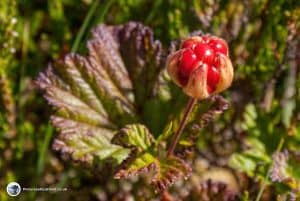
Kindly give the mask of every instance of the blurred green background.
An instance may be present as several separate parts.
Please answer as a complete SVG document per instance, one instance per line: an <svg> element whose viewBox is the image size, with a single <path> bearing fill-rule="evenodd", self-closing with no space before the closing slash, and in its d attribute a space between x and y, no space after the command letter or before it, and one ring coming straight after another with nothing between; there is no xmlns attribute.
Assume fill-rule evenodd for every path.
<svg viewBox="0 0 300 201"><path fill-rule="evenodd" d="M215 166L225 166L246 172L249 185L240 189L240 195L246 200L255 198L259 190L252 187L259 178L268 183L270 179L264 179L273 154L280 144L294 156L292 170L299 166L300 146L300 38L300 2L295 0L173 0L33 0L0 0L0 158L0 200L125 200L125 194L119 198L115 196L116 181L104 188L93 176L90 172L69 162L64 162L59 155L51 150L51 144L55 131L48 122L51 110L34 84L34 80L49 62L62 57L69 52L86 53L86 41L90 36L90 29L99 23L118 24L134 21L139 21L153 29L155 38L161 40L166 49L173 40L185 37L191 32L199 30L222 37L229 42L230 54L236 72L234 84L225 94L231 105L230 110L218 120L222 127L214 130L216 135L199 139L199 153L213 153L211 161L226 161L224 165L216 162ZM8 197L5 188L9 181L17 181L25 187L65 187L69 189L66 193L26 192L14 199ZM273 191L261 199L263 200L279 199L278 195L285 195L290 192L299 192L300 172L293 172L288 175L293 178L293 184L271 184ZM245 153L244 143L253 147L253 153ZM256 167L257 163L262 163L262 170Z"/></svg>

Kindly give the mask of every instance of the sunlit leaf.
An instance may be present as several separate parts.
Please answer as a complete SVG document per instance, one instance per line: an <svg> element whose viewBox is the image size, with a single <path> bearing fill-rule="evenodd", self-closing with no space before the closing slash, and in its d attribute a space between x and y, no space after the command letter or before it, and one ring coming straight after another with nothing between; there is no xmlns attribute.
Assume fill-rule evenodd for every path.
<svg viewBox="0 0 300 201"><path fill-rule="evenodd" d="M154 178L152 179L152 183L155 185L157 190L162 191L166 189L180 178L186 178L190 175L191 171L191 168L186 162L179 158L174 156L172 156L159 160L159 163L156 163L155 174Z"/></svg>
<svg viewBox="0 0 300 201"><path fill-rule="evenodd" d="M41 73L37 80L37 85L44 91L44 96L48 102L54 109L54 113L51 117L52 124L60 131L54 142L54 149L60 151L65 157L69 157L77 161L86 162L90 164L97 158L97 161L105 161L113 159L119 164L128 157L129 149L118 145L111 144L110 141L118 130L128 124L137 122L142 119L143 101L155 96L155 88L164 61L161 56L162 52L160 43L154 40L151 29L138 23L131 22L127 24L118 26L107 26L103 24L98 26L92 30L92 39L88 41L87 46L89 51L87 55L83 56L76 54L69 54L49 65L45 72ZM149 138L149 144L152 143L152 135ZM140 144L141 148L146 148Z"/></svg>
<svg viewBox="0 0 300 201"><path fill-rule="evenodd" d="M256 165L257 165L256 162L240 154L234 154L231 156L230 163L229 161L230 166L241 171L246 172L249 176L253 176L255 171Z"/></svg>
<svg viewBox="0 0 300 201"><path fill-rule="evenodd" d="M115 174L115 178L119 179L122 178L127 178L131 176L140 174L146 172L154 172L152 182L155 186L157 190L162 191L172 184L181 177L187 177L191 171L190 166L186 162L179 158L175 156L158 156L158 153L152 148L155 144L151 134L149 132L143 125L129 125L122 129L115 136L112 141L113 142L119 145L132 148L132 154L124 163L122 168Z"/></svg>
<svg viewBox="0 0 300 201"><path fill-rule="evenodd" d="M59 137L54 140L53 146L54 150L58 150L62 153L63 157L71 157L72 160L84 162L88 164L92 165L93 161L95 157L100 160L108 159L113 160L114 163L118 164L128 157L130 150L120 146L111 144L110 141L113 135L112 130L104 128L98 127L75 121L62 118L63 117L53 116L51 120L54 126L61 130Z"/></svg>
<svg viewBox="0 0 300 201"><path fill-rule="evenodd" d="M120 145L124 147L128 147L137 148L141 151L145 151L146 150L152 146L154 141L153 137L149 131L146 127L140 124L131 124L133 125L128 125L124 128L121 129L115 136L112 141L114 143Z"/></svg>

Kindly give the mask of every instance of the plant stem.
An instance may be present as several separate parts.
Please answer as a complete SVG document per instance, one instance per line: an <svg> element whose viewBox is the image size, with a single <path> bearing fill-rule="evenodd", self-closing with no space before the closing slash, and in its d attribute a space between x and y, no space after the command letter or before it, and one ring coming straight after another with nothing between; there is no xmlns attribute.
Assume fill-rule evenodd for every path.
<svg viewBox="0 0 300 201"><path fill-rule="evenodd" d="M42 174L44 170L46 157L47 157L47 150L49 146L51 138L53 134L53 129L51 125L49 124L48 124L45 129L45 136L41 145L39 149L38 150L39 154L38 152L37 168L36 169L37 175L39 178Z"/></svg>
<svg viewBox="0 0 300 201"><path fill-rule="evenodd" d="M188 118L189 115L192 110L192 109L195 104L197 100L198 99L190 98L186 107L184 115L181 121L180 122L179 127L174 136L168 149L167 154L168 156L172 155L179 140L183 130L187 122Z"/></svg>
<svg viewBox="0 0 300 201"><path fill-rule="evenodd" d="M99 13L100 13L96 18L94 22L95 23L97 24L104 21L104 18L107 13L112 5L114 4L116 0L110 0L106 1L103 5L104 6L100 6L100 8Z"/></svg>

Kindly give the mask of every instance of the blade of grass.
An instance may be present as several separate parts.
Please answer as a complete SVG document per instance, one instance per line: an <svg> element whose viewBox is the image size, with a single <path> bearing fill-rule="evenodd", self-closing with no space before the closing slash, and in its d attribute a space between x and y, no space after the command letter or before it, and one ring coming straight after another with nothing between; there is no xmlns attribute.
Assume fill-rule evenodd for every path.
<svg viewBox="0 0 300 201"><path fill-rule="evenodd" d="M151 11L148 16L147 16L145 21L146 23L150 23L158 12L159 12L159 7L161 6L162 2L162 0L159 0L155 1L155 2L152 9L151 10Z"/></svg>
<svg viewBox="0 0 300 201"><path fill-rule="evenodd" d="M45 129L45 136L43 141L42 144L39 149L39 153L37 163L37 174L40 176L43 172L45 164L45 161L46 155L50 142L53 132L53 127L49 124L48 124Z"/></svg>
<svg viewBox="0 0 300 201"><path fill-rule="evenodd" d="M267 173L262 182L262 185L259 191L255 200L256 201L260 201L262 195L267 185L267 181L269 177L272 165L273 164L271 164L268 169ZM284 143L284 139L282 137L279 143L275 152L280 152L282 148Z"/></svg>
<svg viewBox="0 0 300 201"><path fill-rule="evenodd" d="M37 147L38 151L37 150L38 155L37 158L38 156L36 167L37 173L37 177L35 177L34 182L35 185L33 186L38 186L41 176L44 170L45 165L45 161L47 152L50 142L51 138L53 134L53 128L49 123L44 130L45 135L43 140L41 146ZM31 191L28 196L30 199L31 200L36 200L37 192L38 191ZM34 140L37 141L37 139Z"/></svg>
<svg viewBox="0 0 300 201"><path fill-rule="evenodd" d="M79 31L72 46L71 50L72 52L76 52L77 51L81 40L85 33L87 28L90 23L93 16L100 2L100 0L95 0L91 6L89 10Z"/></svg>
<svg viewBox="0 0 300 201"><path fill-rule="evenodd" d="M65 188L67 187L66 185L68 181L69 176L68 176L71 170L71 168L69 168L65 171L64 171L60 177L60 179L58 183L56 184L56 188L61 189L61 188ZM54 195L53 199L54 201L58 200L60 200L58 201L63 200L63 196L65 195L58 193Z"/></svg>
<svg viewBox="0 0 300 201"><path fill-rule="evenodd" d="M106 2L101 8L99 13L101 13L96 17L95 22L96 24L104 21L104 18L107 13L109 9L115 1L116 0L107 0Z"/></svg>
<svg viewBox="0 0 300 201"><path fill-rule="evenodd" d="M107 2L103 4L105 5L100 6L99 13L99 15L97 15L93 18L95 18L91 24L92 26L102 22L104 21L104 18L107 13L109 9L113 4L116 1L114 0L107 0L109 1L105 1ZM80 40L85 41L86 41L88 37L88 34L86 34L83 39Z"/></svg>

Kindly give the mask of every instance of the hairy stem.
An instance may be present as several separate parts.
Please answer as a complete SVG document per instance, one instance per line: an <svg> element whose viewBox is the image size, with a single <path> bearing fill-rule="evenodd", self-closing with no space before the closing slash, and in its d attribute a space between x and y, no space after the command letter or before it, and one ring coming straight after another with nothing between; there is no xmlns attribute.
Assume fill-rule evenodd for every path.
<svg viewBox="0 0 300 201"><path fill-rule="evenodd" d="M179 125L179 127L174 136L168 149L167 154L168 156L172 155L179 140L183 130L185 126L188 119L188 117L191 111L197 100L198 99L190 98L186 107L184 115Z"/></svg>

